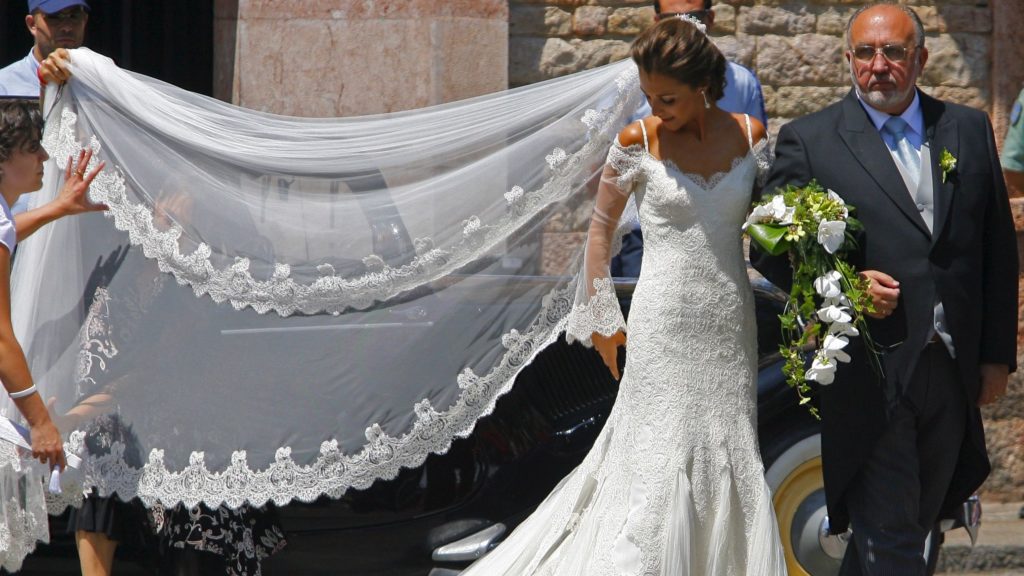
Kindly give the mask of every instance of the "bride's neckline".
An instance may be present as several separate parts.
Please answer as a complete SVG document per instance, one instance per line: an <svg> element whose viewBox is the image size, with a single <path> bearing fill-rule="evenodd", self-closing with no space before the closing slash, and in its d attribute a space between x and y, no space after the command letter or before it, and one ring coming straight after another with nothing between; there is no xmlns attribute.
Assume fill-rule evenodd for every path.
<svg viewBox="0 0 1024 576"><path fill-rule="evenodd" d="M732 159L729 170L718 171L706 176L697 172L689 172L682 169L674 160L658 158L641 144L633 144L627 147L639 149L645 155L652 160L664 165L666 169L671 168L701 188L709 191L715 188L743 162L754 155L756 150L767 144L767 138L762 138L751 147L743 154Z"/></svg>

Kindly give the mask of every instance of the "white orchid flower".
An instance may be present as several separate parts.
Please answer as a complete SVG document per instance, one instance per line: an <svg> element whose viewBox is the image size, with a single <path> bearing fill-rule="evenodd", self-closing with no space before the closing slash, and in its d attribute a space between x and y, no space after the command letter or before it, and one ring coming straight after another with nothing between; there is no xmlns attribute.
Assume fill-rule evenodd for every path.
<svg viewBox="0 0 1024 576"><path fill-rule="evenodd" d="M816 312L820 320L830 323L837 322L848 323L853 320L848 308L832 305L821 308Z"/></svg>
<svg viewBox="0 0 1024 576"><path fill-rule="evenodd" d="M841 276L838 271L833 270L814 280L813 286L817 294L824 298L834 299L842 296L842 288L840 282Z"/></svg>
<svg viewBox="0 0 1024 576"><path fill-rule="evenodd" d="M845 239L846 221L824 221L819 224L817 240L825 249L829 254L834 254L842 245Z"/></svg>
<svg viewBox="0 0 1024 576"><path fill-rule="evenodd" d="M760 223L768 220L772 215L771 211L767 205L759 205L754 207L754 208L749 215L745 223L743 224L742 229L745 230L751 225Z"/></svg>
<svg viewBox="0 0 1024 576"><path fill-rule="evenodd" d="M815 356L811 366L805 373L805 379L811 381L815 381L822 385L829 385L834 381L836 369L836 364L830 361L829 358L819 351Z"/></svg>
<svg viewBox="0 0 1024 576"><path fill-rule="evenodd" d="M841 336L836 336L828 334L825 339L822 346L822 350L827 357L835 361L846 363L850 361L851 357L843 349L849 344L849 340L845 337Z"/></svg>
<svg viewBox="0 0 1024 576"><path fill-rule="evenodd" d="M825 298L822 306L825 307L830 306L834 306L852 308L852 303L846 295L841 293L837 297Z"/></svg>
<svg viewBox="0 0 1024 576"><path fill-rule="evenodd" d="M849 212L846 206L845 202L837 193L828 188L827 193L828 198L843 206L843 217L844 219L849 216Z"/></svg>
<svg viewBox="0 0 1024 576"><path fill-rule="evenodd" d="M788 225L792 224L792 219L795 213L795 208L786 206L783 196L780 194L773 197L768 207L772 218L782 225Z"/></svg>
<svg viewBox="0 0 1024 576"><path fill-rule="evenodd" d="M828 327L828 334L838 336L851 336L856 337L860 335L859 331L851 322L833 322Z"/></svg>

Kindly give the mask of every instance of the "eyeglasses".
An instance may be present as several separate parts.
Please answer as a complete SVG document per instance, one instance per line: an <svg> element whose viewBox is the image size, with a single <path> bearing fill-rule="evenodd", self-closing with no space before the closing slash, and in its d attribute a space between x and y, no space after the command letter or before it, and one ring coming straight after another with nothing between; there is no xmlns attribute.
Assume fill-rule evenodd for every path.
<svg viewBox="0 0 1024 576"><path fill-rule="evenodd" d="M694 18L705 24L709 10L705 9L699 9L701 10L696 10L684 12L663 12L655 15L655 20L658 21L669 18L687 16Z"/></svg>
<svg viewBox="0 0 1024 576"><path fill-rule="evenodd" d="M862 62L871 62L877 54L881 53L884 58L890 62L903 62L907 60L908 56L912 49L903 45L895 44L888 44L878 47L867 45L860 45L853 47L852 52L855 59Z"/></svg>
<svg viewBox="0 0 1024 576"><path fill-rule="evenodd" d="M47 21L64 24L62 23L79 24L84 22L87 16L87 12L81 7L68 9L52 14L47 14L41 11L37 13Z"/></svg>

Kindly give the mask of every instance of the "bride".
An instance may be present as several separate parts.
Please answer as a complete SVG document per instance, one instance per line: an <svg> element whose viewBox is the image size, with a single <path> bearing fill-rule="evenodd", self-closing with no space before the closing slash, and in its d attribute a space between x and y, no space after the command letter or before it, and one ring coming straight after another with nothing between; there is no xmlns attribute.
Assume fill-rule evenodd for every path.
<svg viewBox="0 0 1024 576"><path fill-rule="evenodd" d="M753 298L743 258L740 228L747 212L758 169L766 165L765 129L756 119L727 113L715 105L724 87L725 58L698 25L688 20L670 18L651 28L633 42L632 57L640 69L640 85L655 114L625 128L609 152L589 230L585 259L587 293L579 297L569 322L569 337L594 346L617 378L617 348L629 335L627 359L614 409L589 455L500 546L463 573L470 575L739 575L762 576L786 573L769 491L764 479L756 435L756 337ZM607 270L617 224L631 195L636 202L646 247L628 324L622 319Z"/></svg>

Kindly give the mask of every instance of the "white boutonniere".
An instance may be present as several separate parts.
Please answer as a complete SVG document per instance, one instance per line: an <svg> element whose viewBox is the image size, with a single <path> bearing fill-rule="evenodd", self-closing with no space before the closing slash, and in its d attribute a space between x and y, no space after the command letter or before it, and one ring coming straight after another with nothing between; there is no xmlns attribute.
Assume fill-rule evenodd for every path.
<svg viewBox="0 0 1024 576"><path fill-rule="evenodd" d="M948 176L956 171L957 163L957 158L952 155L946 148L943 148L939 160L939 165L942 172L942 183L946 183Z"/></svg>

